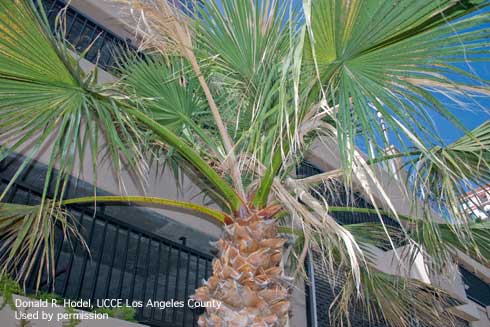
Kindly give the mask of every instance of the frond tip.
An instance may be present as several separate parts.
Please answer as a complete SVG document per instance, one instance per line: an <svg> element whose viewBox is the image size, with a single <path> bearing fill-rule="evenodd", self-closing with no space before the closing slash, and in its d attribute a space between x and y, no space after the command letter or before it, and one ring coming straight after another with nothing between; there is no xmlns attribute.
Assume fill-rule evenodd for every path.
<svg viewBox="0 0 490 327"><path fill-rule="evenodd" d="M82 243L83 247L88 250L87 245L80 234L72 216L65 210L49 201L42 204L31 206L18 204L0 203L0 238L1 242L0 273L15 277L16 281L27 282L27 277L32 274L36 277L35 287L39 288L41 281L41 276L45 276L49 279L55 275L55 239L55 232L58 228L66 240L74 239Z"/></svg>
<svg viewBox="0 0 490 327"><path fill-rule="evenodd" d="M451 307L463 304L444 291L416 280L384 273L373 267L361 269L362 288L358 296L347 272L344 276L342 271L335 271L337 280L334 292L336 296L331 308L331 317L335 322L349 321L350 311L354 308L362 308L368 320L372 322L386 322L389 326L406 327L412 326L416 320L426 326L434 327L445 326L453 326L454 317L446 311Z"/></svg>
<svg viewBox="0 0 490 327"><path fill-rule="evenodd" d="M147 1L137 0L112 0L112 2L121 3L126 7L131 27L136 33L140 40L139 48L142 50L147 50L159 52L168 55L179 55L184 57L188 57L188 53L192 48L192 33L189 25L190 19L176 6L174 1L160 0L151 0Z"/></svg>

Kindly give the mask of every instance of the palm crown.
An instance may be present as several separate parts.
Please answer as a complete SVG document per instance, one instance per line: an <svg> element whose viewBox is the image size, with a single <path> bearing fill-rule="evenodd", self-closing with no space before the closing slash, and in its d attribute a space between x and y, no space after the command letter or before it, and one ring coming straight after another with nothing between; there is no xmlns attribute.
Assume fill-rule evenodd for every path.
<svg viewBox="0 0 490 327"><path fill-rule="evenodd" d="M63 19L61 15L54 36L38 3L9 0L0 2L0 124L1 142L0 161L13 152L28 148L28 155L17 176L44 147L49 144L50 160L45 192L53 181L55 197L33 207L2 203L0 210L1 234L6 245L3 272L20 271L19 278L32 273L34 257L42 256L44 270L53 271L52 226L57 223L76 235L77 230L62 208L70 204L98 201L158 203L169 208L184 208L213 218L226 227L212 276L195 296L203 299L216 298L229 304L228 311L207 311L200 324L210 326L233 318L239 326L272 326L284 324L287 318L289 280L284 276L282 252L286 234L294 235L297 267L301 268L308 248L322 257L326 267L342 274L346 280L336 301L336 312L341 320L348 316L351 302L362 301L373 319L384 319L396 326L408 325L412 310L426 323L437 325L433 317L440 313L433 300L446 304L449 300L444 292L411 279L380 273L371 261L369 247L385 242L396 248L397 239L411 245L405 254L411 260L422 252L432 273L443 271L455 248L483 262L490 258L488 223L472 223L461 210L460 196L467 188L489 183L489 124L470 131L447 109L438 93L450 98L489 93L485 80L461 67L463 63L488 61L488 1L377 1L304 0L301 8L287 2L222 0L202 2L193 12L182 12L165 0L121 1L135 29L143 55L122 49L113 72L119 80L112 84L97 84L97 71L84 72L63 35ZM91 152L95 172L101 151L108 153L117 172L128 167L144 180L147 158L163 159L177 173L181 168L190 169L221 209L174 200L130 195L66 199L63 190L78 161ZM329 212L362 210L353 207L329 207L328 197L315 191L319 184L340 180L348 191L358 186L375 209L364 209L378 214L381 222L341 226ZM414 203L411 216L398 214L376 177L376 168L398 157L402 162ZM342 168L300 180L293 172L313 143L335 138ZM430 113L440 114L466 135L448 146L439 139ZM381 213L396 219L398 227L385 226ZM392 142L398 144L400 152L386 152ZM435 219L435 211L451 217L447 221ZM378 122L380 115L391 132L389 136ZM373 192L381 193L382 203L376 203ZM55 166L59 172L54 181L49 178Z"/></svg>

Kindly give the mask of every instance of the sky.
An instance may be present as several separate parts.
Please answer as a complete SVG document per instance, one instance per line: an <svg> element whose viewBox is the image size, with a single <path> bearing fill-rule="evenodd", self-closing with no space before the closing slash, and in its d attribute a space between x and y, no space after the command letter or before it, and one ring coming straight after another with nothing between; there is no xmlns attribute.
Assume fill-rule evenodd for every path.
<svg viewBox="0 0 490 327"><path fill-rule="evenodd" d="M473 129L481 124L485 121L490 119L490 96L480 96L482 97L464 98L465 105L460 105L451 101L441 99L446 106L458 117L467 128ZM439 132L443 140L447 143L451 142L458 138L462 135L462 132L454 129L451 124L446 121L436 114L432 115L436 122L436 126L439 127ZM471 67L474 72L483 79L490 80L490 58L488 63L484 63L472 64Z"/></svg>

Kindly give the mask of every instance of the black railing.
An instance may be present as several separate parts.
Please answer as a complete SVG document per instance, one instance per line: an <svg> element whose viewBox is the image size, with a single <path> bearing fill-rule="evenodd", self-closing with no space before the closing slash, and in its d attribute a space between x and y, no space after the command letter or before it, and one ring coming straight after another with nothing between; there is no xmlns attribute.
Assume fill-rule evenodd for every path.
<svg viewBox="0 0 490 327"><path fill-rule="evenodd" d="M65 240L60 230L55 231L55 280L44 275L41 279L41 291L53 292L65 298L76 299L91 299L116 298L146 302L150 300L164 301L172 299L185 301L211 272L211 256L200 252L119 220L115 217L106 213L110 207L99 205L95 208L78 206L70 206L70 213L76 218L81 232L89 248L90 254L76 241ZM140 322L152 326L168 327L181 326L196 326L197 317L201 312L189 309L187 305L182 308L168 308L164 310L149 307L145 305L137 311L136 319ZM23 204L37 204L40 200L40 193L37 188L23 182L19 181L13 184L4 201ZM4 189L11 178L3 176L0 168L0 193ZM36 281L33 274L27 284L28 290L34 291ZM139 220L136 215L133 220Z"/></svg>
<svg viewBox="0 0 490 327"><path fill-rule="evenodd" d="M329 327L336 326L338 321L333 320L332 313L333 308L331 306L339 294L344 281L341 276L336 276L331 272L326 270L319 256L313 254L307 258L307 268L310 283L314 283L314 287L307 287L307 300L310 316L308 320L308 327ZM352 304L350 310L351 314L349 318L350 327L390 327L385 321L369 321L368 316L361 306ZM346 320L343 325L347 325Z"/></svg>
<svg viewBox="0 0 490 327"><path fill-rule="evenodd" d="M117 59L114 53L120 50L131 46L131 42L121 38L108 29L100 25L74 8L70 6L66 10L64 30L66 40L73 46L76 51L80 53L87 50L85 59L97 65L103 69L108 70L114 65ZM52 29L54 29L57 15L66 5L65 1L59 0L42 0L44 8Z"/></svg>
<svg viewBox="0 0 490 327"><path fill-rule="evenodd" d="M66 8L64 30L66 40L71 44L78 53L86 52L85 59L92 63L96 64L101 68L110 72L117 62L117 57L115 54L128 49L135 50L131 40L125 40L110 30L102 26L73 7L69 6ZM66 5L66 0L42 0L42 2L52 29L54 29L57 15ZM190 0L169 0L187 15L193 16L197 6L202 5L202 1Z"/></svg>

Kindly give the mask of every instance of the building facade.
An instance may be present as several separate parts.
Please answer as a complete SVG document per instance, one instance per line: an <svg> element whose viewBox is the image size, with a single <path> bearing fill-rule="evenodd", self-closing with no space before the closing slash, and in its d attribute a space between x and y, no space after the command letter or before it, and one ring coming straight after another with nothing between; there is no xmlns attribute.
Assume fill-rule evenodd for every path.
<svg viewBox="0 0 490 327"><path fill-rule="evenodd" d="M481 220L487 220L490 216L490 185L470 191L463 196L462 200L463 204L463 208L468 215L472 220L480 219Z"/></svg>

